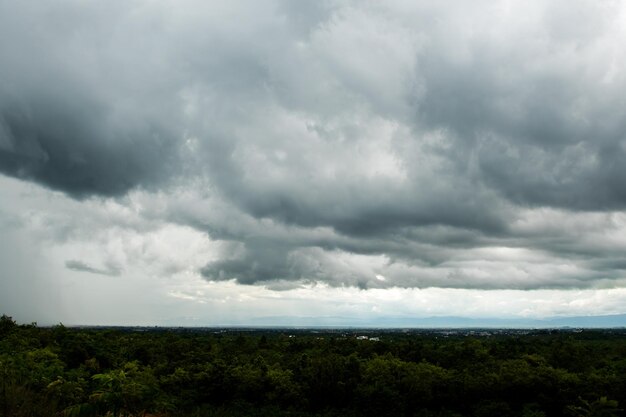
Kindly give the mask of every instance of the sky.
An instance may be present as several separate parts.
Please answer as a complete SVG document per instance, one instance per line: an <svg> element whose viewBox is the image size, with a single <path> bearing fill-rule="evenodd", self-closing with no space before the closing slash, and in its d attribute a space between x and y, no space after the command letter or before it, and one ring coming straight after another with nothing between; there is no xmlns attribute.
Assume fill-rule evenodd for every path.
<svg viewBox="0 0 626 417"><path fill-rule="evenodd" d="M0 0L0 311L22 322L139 325L229 325L283 317L379 319L442 316L505 318L626 314L626 3L619 1L333 1L96 1L72 0L19 2Z"/></svg>

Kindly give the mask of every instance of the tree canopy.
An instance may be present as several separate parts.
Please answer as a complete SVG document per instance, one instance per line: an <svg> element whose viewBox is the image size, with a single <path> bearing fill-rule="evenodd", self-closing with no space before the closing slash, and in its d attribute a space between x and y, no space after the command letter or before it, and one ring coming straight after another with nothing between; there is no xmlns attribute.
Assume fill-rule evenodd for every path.
<svg viewBox="0 0 626 417"><path fill-rule="evenodd" d="M68 328L61 325L49 328L17 324L7 315L0 318L0 416L209 416L473 416L477 417L500 416L532 417L549 416L625 416L622 405L626 403L626 330L502 332L385 331L369 331L371 339L360 337L365 331L347 330L285 330L117 328Z"/></svg>

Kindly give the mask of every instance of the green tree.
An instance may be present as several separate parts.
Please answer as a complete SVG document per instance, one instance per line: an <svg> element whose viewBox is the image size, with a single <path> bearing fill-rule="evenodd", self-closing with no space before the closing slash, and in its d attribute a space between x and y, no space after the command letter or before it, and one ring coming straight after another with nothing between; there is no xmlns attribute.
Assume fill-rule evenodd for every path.
<svg viewBox="0 0 626 417"><path fill-rule="evenodd" d="M618 416L621 409L618 408L618 402L614 400L610 400L604 396L593 401L589 401L579 398L579 404L577 405L567 406L567 413L574 417L611 417Z"/></svg>
<svg viewBox="0 0 626 417"><path fill-rule="evenodd" d="M100 409L112 413L114 417L131 415L150 408L154 408L158 391L157 381L149 368L140 369L139 365L135 362L126 363L123 369L118 369L95 375L91 378L97 383L97 387L89 399Z"/></svg>
<svg viewBox="0 0 626 417"><path fill-rule="evenodd" d="M0 338L5 336L7 334L14 330L17 326L16 322L9 316L3 314L0 318Z"/></svg>

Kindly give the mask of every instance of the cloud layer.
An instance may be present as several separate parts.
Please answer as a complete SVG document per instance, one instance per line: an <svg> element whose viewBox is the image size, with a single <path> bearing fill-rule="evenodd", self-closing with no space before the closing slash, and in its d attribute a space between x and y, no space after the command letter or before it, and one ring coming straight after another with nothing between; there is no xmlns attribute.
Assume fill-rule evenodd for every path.
<svg viewBox="0 0 626 417"><path fill-rule="evenodd" d="M626 284L626 51L626 7L620 2L474 2L464 5L441 2L230 2L220 5L189 1L170 5L142 1L89 4L70 0L51 4L0 2L0 173L32 181L80 200L116 199L149 222L179 225L206 232L216 245L199 271L208 280L260 284L279 291L320 282L330 286L507 289L620 287ZM108 275L123 274L124 264L72 258L63 260L69 269Z"/></svg>

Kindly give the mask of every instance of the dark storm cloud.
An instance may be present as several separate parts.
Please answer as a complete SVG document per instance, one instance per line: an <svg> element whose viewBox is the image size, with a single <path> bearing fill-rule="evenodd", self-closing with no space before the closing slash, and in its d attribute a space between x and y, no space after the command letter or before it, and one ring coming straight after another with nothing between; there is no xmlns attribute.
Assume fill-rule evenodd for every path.
<svg viewBox="0 0 626 417"><path fill-rule="evenodd" d="M149 50L135 51L136 41L129 40L127 45L110 45L114 33L104 34L99 31L113 22L104 20L122 17L114 5L109 8L65 2L56 5L34 4L12 4L0 3L0 22L3 34L0 46L0 173L34 181L77 197L93 195L118 196L137 186L151 188L177 172L178 133L170 123L175 117L168 105L150 101L147 82L135 78L138 67L149 66L142 60L149 60Z"/></svg>
<svg viewBox="0 0 626 417"><path fill-rule="evenodd" d="M0 171L8 175L35 181L77 197L96 194L107 196L123 195L130 189L139 185L148 187L167 178L167 174L171 173L176 151L171 140L171 133L159 126L148 126L144 120L134 126L132 122L120 127L115 126L108 111L79 97L71 97L69 104L64 94L56 97L36 97L33 104L18 105L14 103L5 104L0 111L0 130L5 147L0 150Z"/></svg>
<svg viewBox="0 0 626 417"><path fill-rule="evenodd" d="M189 2L172 7L141 1L90 6L69 1L50 5L0 3L0 172L34 181L77 197L95 195L120 197L137 188L168 194L181 187L194 196L185 203L170 200L156 217L188 224L240 250L208 263L201 273L210 280L234 279L245 284L298 281L373 287L569 288L623 280L621 251L625 243L612 235L625 225L603 217L595 228L584 229L577 219L596 213L621 215L626 207L626 85L622 4L585 1L513 4L487 1L463 5L440 2L232 2L220 5Z"/></svg>

